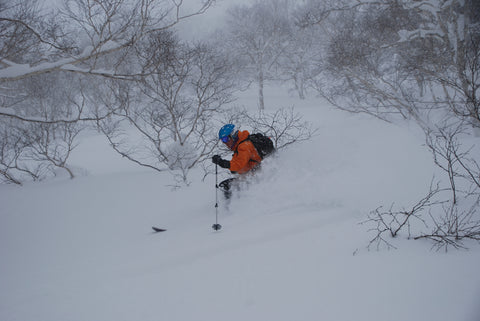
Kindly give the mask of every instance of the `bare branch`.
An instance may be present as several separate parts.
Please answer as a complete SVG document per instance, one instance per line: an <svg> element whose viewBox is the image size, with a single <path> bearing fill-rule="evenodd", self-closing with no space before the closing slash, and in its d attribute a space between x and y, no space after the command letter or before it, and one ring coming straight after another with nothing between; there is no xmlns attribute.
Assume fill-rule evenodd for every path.
<svg viewBox="0 0 480 321"><path fill-rule="evenodd" d="M298 113L295 112L294 107L288 108L281 108L271 113L260 111L255 115L251 115L247 110L242 110L236 114L232 110L232 116L236 122L246 125L252 129L252 132L260 132L270 137L274 143L276 149L282 149L292 144L311 139L316 133L319 130L313 127L308 121L304 121L302 116Z"/></svg>
<svg viewBox="0 0 480 321"><path fill-rule="evenodd" d="M392 238L397 237L401 231L407 230L409 239L411 237L410 226L413 220L420 222L425 226L428 226L425 220L422 216L423 212L426 208L445 203L441 201L434 200L435 196L442 191L439 186L440 185L433 186L433 179L429 191L426 196L421 199L408 210L393 211L393 204L388 211L381 211L382 207L380 207L369 213L368 219L360 223L374 226L368 230L374 232L375 236L371 239L367 248L369 249L375 244L377 251L384 245L388 249L392 248L397 249L386 238L385 234L388 234Z"/></svg>

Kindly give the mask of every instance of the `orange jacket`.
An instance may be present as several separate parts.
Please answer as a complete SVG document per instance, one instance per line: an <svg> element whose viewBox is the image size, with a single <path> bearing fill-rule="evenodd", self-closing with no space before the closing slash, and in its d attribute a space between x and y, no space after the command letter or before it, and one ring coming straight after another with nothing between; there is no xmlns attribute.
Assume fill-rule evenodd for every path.
<svg viewBox="0 0 480 321"><path fill-rule="evenodd" d="M249 137L249 132L245 130L246 131L239 131L238 136L238 141L233 147L234 154L230 162L230 171L235 172L241 174L245 173L249 171L258 165L262 160L251 141L244 141Z"/></svg>

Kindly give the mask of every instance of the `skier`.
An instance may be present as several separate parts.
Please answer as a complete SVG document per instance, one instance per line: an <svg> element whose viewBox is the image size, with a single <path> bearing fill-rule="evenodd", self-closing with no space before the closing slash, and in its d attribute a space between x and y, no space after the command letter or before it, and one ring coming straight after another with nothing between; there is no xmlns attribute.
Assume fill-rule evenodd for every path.
<svg viewBox="0 0 480 321"><path fill-rule="evenodd" d="M212 158L212 162L223 168L228 169L233 173L236 173L242 175L255 170L259 165L261 163L262 159L251 141L248 140L249 134L248 130L241 131L237 130L234 124L226 124L219 130L219 138L228 148L234 152L231 160L229 161L224 159L219 155L214 155ZM236 178L230 178L223 181L218 185L220 186L224 192L226 198L229 199L231 195L232 184L236 181Z"/></svg>

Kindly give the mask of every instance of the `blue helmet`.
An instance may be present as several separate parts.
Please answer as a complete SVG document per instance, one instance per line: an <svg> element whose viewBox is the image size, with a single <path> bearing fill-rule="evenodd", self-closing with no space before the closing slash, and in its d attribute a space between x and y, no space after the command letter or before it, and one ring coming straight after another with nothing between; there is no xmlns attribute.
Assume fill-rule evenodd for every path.
<svg viewBox="0 0 480 321"><path fill-rule="evenodd" d="M233 133L234 133L235 127L235 125L231 124L225 124L219 131L219 138L220 140L226 137L227 137Z"/></svg>

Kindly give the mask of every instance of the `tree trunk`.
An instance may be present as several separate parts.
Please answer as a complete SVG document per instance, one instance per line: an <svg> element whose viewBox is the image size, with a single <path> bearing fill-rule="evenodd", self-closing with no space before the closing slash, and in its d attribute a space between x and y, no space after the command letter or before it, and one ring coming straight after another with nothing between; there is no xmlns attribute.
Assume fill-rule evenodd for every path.
<svg viewBox="0 0 480 321"><path fill-rule="evenodd" d="M264 97L264 75L263 70L261 67L259 70L258 82L259 88L259 108L261 111L265 110Z"/></svg>

